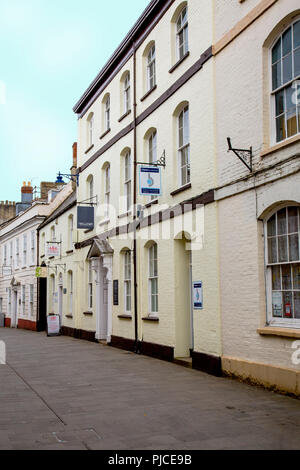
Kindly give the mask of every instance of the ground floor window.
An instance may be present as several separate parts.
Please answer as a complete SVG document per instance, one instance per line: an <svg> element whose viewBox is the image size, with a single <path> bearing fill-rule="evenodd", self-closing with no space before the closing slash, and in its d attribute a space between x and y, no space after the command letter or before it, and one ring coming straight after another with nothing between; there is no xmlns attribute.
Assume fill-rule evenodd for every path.
<svg viewBox="0 0 300 470"><path fill-rule="evenodd" d="M93 273L92 268L92 264L91 260L88 264L88 308L90 311L93 307Z"/></svg>
<svg viewBox="0 0 300 470"><path fill-rule="evenodd" d="M34 304L34 285L31 284L29 287L29 297L30 311L30 315L33 316L34 310L33 312Z"/></svg>
<svg viewBox="0 0 300 470"><path fill-rule="evenodd" d="M300 217L299 207L295 206L289 206L279 210L267 221L267 245L266 249L267 253L268 309L270 320L288 323L289 319L295 324L300 318L300 241L299 237Z"/></svg>

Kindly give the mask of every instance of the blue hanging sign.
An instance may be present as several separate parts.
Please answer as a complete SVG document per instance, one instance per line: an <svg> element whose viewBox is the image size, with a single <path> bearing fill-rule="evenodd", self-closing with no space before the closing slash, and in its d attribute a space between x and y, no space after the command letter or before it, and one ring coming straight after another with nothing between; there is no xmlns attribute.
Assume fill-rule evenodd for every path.
<svg viewBox="0 0 300 470"><path fill-rule="evenodd" d="M196 281L198 282L193 282L193 307L196 311L197 310L203 309L203 282L201 281Z"/></svg>
<svg viewBox="0 0 300 470"><path fill-rule="evenodd" d="M161 187L161 167L145 166L140 166L139 169L140 194L140 195L161 196L162 192Z"/></svg>

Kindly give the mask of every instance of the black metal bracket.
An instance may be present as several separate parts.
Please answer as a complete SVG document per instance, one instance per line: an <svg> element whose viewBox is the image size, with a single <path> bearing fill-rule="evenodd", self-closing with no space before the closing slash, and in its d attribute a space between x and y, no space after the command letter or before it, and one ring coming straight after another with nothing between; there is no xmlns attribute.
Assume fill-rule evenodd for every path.
<svg viewBox="0 0 300 470"><path fill-rule="evenodd" d="M81 202L77 202L77 205L82 205L97 206L98 204L98 196L96 195L97 196L93 196L93 197L88 199ZM93 200L96 199L96 202L89 202Z"/></svg>
<svg viewBox="0 0 300 470"><path fill-rule="evenodd" d="M241 161L249 170L251 173L253 170L253 150L251 146L249 150L247 149L239 149L233 148L231 142L231 138L227 137L228 147L228 152L232 151Z"/></svg>
<svg viewBox="0 0 300 470"><path fill-rule="evenodd" d="M166 166L166 160L165 149L160 159L155 162L151 163L143 162L135 162L136 165L155 166L156 167L160 166L165 168Z"/></svg>
<svg viewBox="0 0 300 470"><path fill-rule="evenodd" d="M79 184L79 173L75 174L61 174L60 171L57 175L57 180L56 182L60 183L64 183L63 178L63 177L69 179L70 181L74 181L74 178L76 178L76 183L78 188Z"/></svg>

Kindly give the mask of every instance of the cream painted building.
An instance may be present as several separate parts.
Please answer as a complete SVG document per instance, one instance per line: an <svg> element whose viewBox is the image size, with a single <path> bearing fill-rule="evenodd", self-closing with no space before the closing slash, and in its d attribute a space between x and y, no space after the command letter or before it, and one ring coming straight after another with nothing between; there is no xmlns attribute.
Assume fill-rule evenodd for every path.
<svg viewBox="0 0 300 470"><path fill-rule="evenodd" d="M48 219L40 229L40 240L51 241L54 232L61 245L60 257L50 260L46 257L39 261L50 265L48 277L48 313L61 313L64 334L103 341L115 346L170 360L176 359L216 374L221 374L221 332L218 254L218 215L213 188L217 185L216 151L215 147L214 66L212 54L214 13L213 3L204 1L153 0L74 108L78 116L78 165L79 185L76 192L77 206L95 208L95 229L77 230L77 211L74 205ZM140 195L139 164L152 164L157 162L166 165L149 167L161 169L162 196ZM192 297L192 282L203 283L203 299L201 303L201 289L195 290L199 309L194 308ZM72 247L68 245L71 218L74 232Z"/></svg>
<svg viewBox="0 0 300 470"><path fill-rule="evenodd" d="M219 214L219 242L223 356L222 367L225 372L269 386L296 394L300 394L299 342L294 342L300 339L300 262L299 241L300 173L300 6L298 0L245 0L244 2L232 1L217 1L215 10L216 34L213 50L215 56L218 181L215 197L218 202ZM234 148L253 150L252 172L232 152L227 153L229 136ZM249 154L244 154L249 164Z"/></svg>
<svg viewBox="0 0 300 470"><path fill-rule="evenodd" d="M64 187L51 183L41 183L41 196L46 196L32 201L33 189L31 185L25 185L21 188L22 196L22 203L17 216L0 226L0 251L1 255L0 284L0 311L5 315L5 326L15 328L21 328L33 330L43 329L46 320L38 316L39 288L39 283L36 276L39 242L37 232L39 226L51 211L58 207L69 194L71 184ZM51 190L49 195L47 189ZM23 198L24 193L27 197Z"/></svg>

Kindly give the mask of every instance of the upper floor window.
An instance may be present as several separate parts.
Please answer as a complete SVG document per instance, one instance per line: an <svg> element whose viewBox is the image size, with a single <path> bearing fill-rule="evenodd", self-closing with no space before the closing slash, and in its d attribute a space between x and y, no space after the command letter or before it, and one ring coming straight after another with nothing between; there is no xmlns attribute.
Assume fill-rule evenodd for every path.
<svg viewBox="0 0 300 470"><path fill-rule="evenodd" d="M147 86L148 90L151 90L156 84L156 54L155 45L153 45L150 50L147 57Z"/></svg>
<svg viewBox="0 0 300 470"><path fill-rule="evenodd" d="M7 266L7 245L4 245L3 252L3 262L4 266Z"/></svg>
<svg viewBox="0 0 300 470"><path fill-rule="evenodd" d="M24 267L27 263L27 236L25 233L23 236L23 265Z"/></svg>
<svg viewBox="0 0 300 470"><path fill-rule="evenodd" d="M50 232L51 240L49 241L55 242L56 240L55 230L55 226L52 226L50 230Z"/></svg>
<svg viewBox="0 0 300 470"><path fill-rule="evenodd" d="M188 11L187 6L182 9L182 10L178 18L176 26L177 32L177 40L176 38L177 46L177 58L178 60L182 59L187 53L188 51Z"/></svg>
<svg viewBox="0 0 300 470"><path fill-rule="evenodd" d="M186 106L179 115L178 120L178 155L179 177L180 185L183 186L190 182L190 148L189 125L189 108L190 107Z"/></svg>
<svg viewBox="0 0 300 470"><path fill-rule="evenodd" d="M105 114L104 112L105 118L105 130L109 130L110 128L110 95L108 95L105 101Z"/></svg>
<svg viewBox="0 0 300 470"><path fill-rule="evenodd" d="M289 206L278 210L266 223L267 256L266 258L268 287L268 314L270 323L277 323L286 325L288 321L292 325L297 323L296 319L300 319L300 253L299 249L300 245L300 209L296 206Z"/></svg>
<svg viewBox="0 0 300 470"><path fill-rule="evenodd" d="M157 157L157 133L155 129L151 134L148 140L148 153L149 163L154 163L158 160ZM153 200L157 199L157 196L153 195L155 196L150 196L150 201Z"/></svg>
<svg viewBox="0 0 300 470"><path fill-rule="evenodd" d="M109 213L110 197L110 165L106 165L108 166L105 169L105 219L108 219L109 217L110 211Z"/></svg>
<svg viewBox="0 0 300 470"><path fill-rule="evenodd" d="M131 206L131 169L132 171L131 164L131 156L130 151L128 151L125 156L124 173L124 179L126 203L126 211L129 211Z"/></svg>
<svg viewBox="0 0 300 470"><path fill-rule="evenodd" d="M34 265L35 263L35 232L33 231L31 231L31 264Z"/></svg>
<svg viewBox="0 0 300 470"><path fill-rule="evenodd" d="M274 102L275 116L276 140L278 142L286 139L300 132L300 82L296 79L300 79L300 19L294 23L282 34L273 47L271 52L272 70L272 94Z"/></svg>
<svg viewBox="0 0 300 470"><path fill-rule="evenodd" d="M16 266L19 267L20 263L20 241L18 237L16 240Z"/></svg>
<svg viewBox="0 0 300 470"><path fill-rule="evenodd" d="M13 243L11 240L10 245L10 266L13 266Z"/></svg>
<svg viewBox="0 0 300 470"><path fill-rule="evenodd" d="M73 242L74 224L74 219L72 215L68 217L68 229L69 227L68 234L68 249L71 250L73 249Z"/></svg>
<svg viewBox="0 0 300 470"><path fill-rule="evenodd" d="M94 135L93 137L94 127L94 115L95 114L91 113L88 118L87 123L88 142L88 146L92 146L93 145Z"/></svg>
<svg viewBox="0 0 300 470"><path fill-rule="evenodd" d="M124 113L127 113L130 109L130 98L131 100L130 91L131 86L130 79L130 75L129 71L126 75L124 82Z"/></svg>

